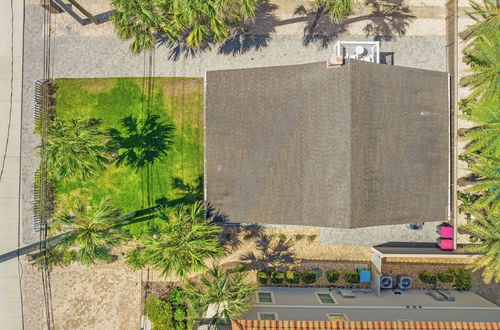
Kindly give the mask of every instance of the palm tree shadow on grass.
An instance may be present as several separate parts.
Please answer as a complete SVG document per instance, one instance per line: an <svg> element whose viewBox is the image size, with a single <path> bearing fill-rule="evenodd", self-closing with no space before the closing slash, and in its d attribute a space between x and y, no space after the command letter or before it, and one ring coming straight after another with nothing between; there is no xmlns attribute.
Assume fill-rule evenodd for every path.
<svg viewBox="0 0 500 330"><path fill-rule="evenodd" d="M172 124L160 120L159 116L155 115L149 115L142 119L131 116L124 117L121 121L123 129L119 130L115 128L110 129L109 133L111 140L108 144L111 150L116 153L115 161L117 165L125 164L138 170L154 163L164 158L171 147L174 128Z"/></svg>
<svg viewBox="0 0 500 330"><path fill-rule="evenodd" d="M178 177L173 178L172 188L177 191L183 194L183 196L175 200L179 204L183 204L190 205L203 200L203 176L200 174L193 184L187 182Z"/></svg>
<svg viewBox="0 0 500 330"><path fill-rule="evenodd" d="M307 46L312 43L318 43L321 48L326 48L341 35L347 32L350 25L360 22L368 21L363 30L366 37L372 37L376 40L380 40L389 41L398 36L404 36L410 23L416 17L411 14L409 6L404 3L404 0L366 0L365 5L371 12L363 15L351 17L348 16L339 22L336 21L326 14L317 17L317 7L306 8L302 5L296 8L294 15L301 15L305 17L308 23L304 29L303 45Z"/></svg>

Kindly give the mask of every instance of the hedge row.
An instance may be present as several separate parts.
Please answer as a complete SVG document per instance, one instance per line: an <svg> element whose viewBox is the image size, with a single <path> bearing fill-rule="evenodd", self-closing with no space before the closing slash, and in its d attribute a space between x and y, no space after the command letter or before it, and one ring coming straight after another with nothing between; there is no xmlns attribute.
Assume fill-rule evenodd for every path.
<svg viewBox="0 0 500 330"><path fill-rule="evenodd" d="M453 283L454 288L460 291L467 291L471 289L472 283L472 277L470 271L464 268L449 268L445 271L441 272L437 273L437 274L425 271L420 273L419 277L422 282L428 284L433 285L437 284L438 280L442 283Z"/></svg>
<svg viewBox="0 0 500 330"><path fill-rule="evenodd" d="M284 283L293 284L303 283L304 284L313 284L317 282L317 273L313 270L308 270L301 272L294 270L290 270L286 271L274 271L270 272L260 271L257 274L258 281L262 286L270 283L275 285ZM343 276L344 280L348 283L359 283L359 273L354 271L346 271ZM337 282L340 276L340 272L334 269L326 271L326 277L329 283L333 284Z"/></svg>

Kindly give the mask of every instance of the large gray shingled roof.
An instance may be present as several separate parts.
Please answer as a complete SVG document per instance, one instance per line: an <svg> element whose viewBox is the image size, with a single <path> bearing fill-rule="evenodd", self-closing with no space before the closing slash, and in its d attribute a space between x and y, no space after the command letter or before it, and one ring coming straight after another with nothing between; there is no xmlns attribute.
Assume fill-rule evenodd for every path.
<svg viewBox="0 0 500 330"><path fill-rule="evenodd" d="M241 223L284 224L350 228L383 225L446 220L448 213L449 179L449 130L448 73L353 61L347 61L346 65L338 68L327 69L324 63L206 72L205 115L205 199L231 222Z"/></svg>

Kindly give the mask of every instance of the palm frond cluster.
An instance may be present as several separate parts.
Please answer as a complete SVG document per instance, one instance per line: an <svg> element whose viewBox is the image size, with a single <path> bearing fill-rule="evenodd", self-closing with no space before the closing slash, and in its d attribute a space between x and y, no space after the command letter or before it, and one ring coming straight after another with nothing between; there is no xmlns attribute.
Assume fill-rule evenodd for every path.
<svg viewBox="0 0 500 330"><path fill-rule="evenodd" d="M247 20L253 19L257 8L257 0L112 0L111 3L114 10L111 20L119 37L125 40L132 39L130 49L135 54L139 54L144 50L153 49L159 40L163 38L174 42L185 41L186 45L192 48L200 48L209 41L221 42L227 38L233 29L238 27Z"/></svg>
<svg viewBox="0 0 500 330"><path fill-rule="evenodd" d="M481 255L473 265L473 270L482 270L484 282L496 281L500 283L500 103L500 0L485 0L481 3L471 0L472 12L467 14L477 22L467 28L462 35L467 43L464 52L464 60L470 67L470 74L461 80L462 85L470 88L471 92L467 99L461 102L461 109L466 119L476 124L473 128L467 130L463 137L468 142L465 152L461 155L461 159L466 159L473 178L473 183L472 187L467 188L465 194L471 194L468 205L462 208L468 215L468 224L461 227L461 231L468 233L476 244L465 246L464 251L477 253Z"/></svg>

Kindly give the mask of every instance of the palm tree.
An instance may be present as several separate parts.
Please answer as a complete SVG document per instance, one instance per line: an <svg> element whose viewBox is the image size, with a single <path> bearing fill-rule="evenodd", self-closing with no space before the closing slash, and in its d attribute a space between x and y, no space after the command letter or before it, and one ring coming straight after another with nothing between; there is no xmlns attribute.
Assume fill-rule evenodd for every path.
<svg viewBox="0 0 500 330"><path fill-rule="evenodd" d="M469 0L469 3L474 10L466 14L477 22L476 23L466 28L461 34L464 40L469 40L474 37L482 35L488 35L500 30L500 0L484 0L480 3L473 0Z"/></svg>
<svg viewBox="0 0 500 330"><path fill-rule="evenodd" d="M222 270L215 265L207 274L203 275L199 284L195 286L193 285L188 286L187 290L188 300L193 310L197 313L199 317L203 317L208 313L213 325L222 320L229 321L237 318L252 307L251 298L256 289L255 284L249 283L247 279L248 272L234 272L230 270Z"/></svg>
<svg viewBox="0 0 500 330"><path fill-rule="evenodd" d="M500 213L500 158L497 156L486 157L486 156L477 155L475 161L477 162L468 168L479 178L474 182L474 186L466 190L470 192L478 193L481 196L474 202L474 207L486 209L495 214Z"/></svg>
<svg viewBox="0 0 500 330"><path fill-rule="evenodd" d="M468 105L470 110L468 114L463 116L468 120L477 124L479 126L469 130L464 136L463 138L472 142L467 147L467 151L471 153L482 153L486 155L496 155L500 154L500 97L494 97L485 99L478 103L474 102Z"/></svg>
<svg viewBox="0 0 500 330"><path fill-rule="evenodd" d="M177 40L181 39L185 33L187 35L185 39L187 46L194 48L199 48L204 45L210 40L217 42L222 42L229 36L230 30L237 27L246 20L254 18L257 5L257 0L169 0L168 3L168 11L172 17L168 23L165 31L169 34L175 35Z"/></svg>
<svg viewBox="0 0 500 330"><path fill-rule="evenodd" d="M351 12L353 5L353 0L315 0L316 12L314 19L309 28L309 33L313 33L320 19L325 11L336 21L341 21L345 16Z"/></svg>
<svg viewBox="0 0 500 330"><path fill-rule="evenodd" d="M471 97L475 98L481 96L485 96L490 97L496 94L500 89L500 53L498 50L500 47L500 30L488 35L481 35L476 38L470 47L464 48L465 62L470 65L472 74L463 78L461 84L472 88Z"/></svg>
<svg viewBox="0 0 500 330"><path fill-rule="evenodd" d="M68 231L64 233L60 242L54 246L54 251L61 253L68 251L76 251L76 260L84 264L98 263L107 261L109 257L109 248L115 246L121 242L124 237L124 233L116 227L120 219L120 208L114 207L109 199L102 200L96 208L88 205L82 200L78 198L70 212L63 214L54 220L53 227L62 227Z"/></svg>
<svg viewBox="0 0 500 330"><path fill-rule="evenodd" d="M46 139L44 147L39 150L45 153L47 161L47 170L52 179L58 180L67 179L76 176L83 179L93 175L99 169L104 167L108 160L105 154L106 148L105 141L107 137L99 128L100 122L95 119L73 119L68 121L62 120L56 120L47 130Z"/></svg>
<svg viewBox="0 0 500 330"><path fill-rule="evenodd" d="M218 238L220 228L214 224L203 219L196 211L186 212L169 212L162 211L161 217L168 217L167 222L149 225L145 234L139 238L139 242L141 246L129 252L130 257L141 260L155 268L161 271L163 276L176 275L180 280L185 280L191 272L206 269L205 260L210 257L215 258L221 257L225 252L224 248L220 244ZM190 216L191 213L196 215L196 219ZM174 213L175 216L170 215Z"/></svg>
<svg viewBox="0 0 500 330"><path fill-rule="evenodd" d="M227 38L231 29L235 28L243 22L254 17L257 4L257 0L122 0L112 0L111 4L115 11L111 18L118 36L122 39L134 39L130 47L134 54L139 54L142 50L153 49L157 43L158 37L166 37L174 43L185 39L186 44L192 48L200 48L210 40L221 42Z"/></svg>
<svg viewBox="0 0 500 330"><path fill-rule="evenodd" d="M162 9L164 0L111 0L111 5L114 11L110 19L119 37L124 40L133 39L130 49L135 56L145 50L149 50L154 49L157 43L157 39L156 35L162 31L162 27L165 23L164 11Z"/></svg>
<svg viewBox="0 0 500 330"><path fill-rule="evenodd" d="M493 279L496 283L500 283L500 214L477 210L469 208L465 211L475 217L469 221L467 225L460 226L460 230L469 234L479 239L478 244L469 244L461 250L465 252L477 253L481 255L472 265L473 271L483 270L483 279L485 283L490 283Z"/></svg>

